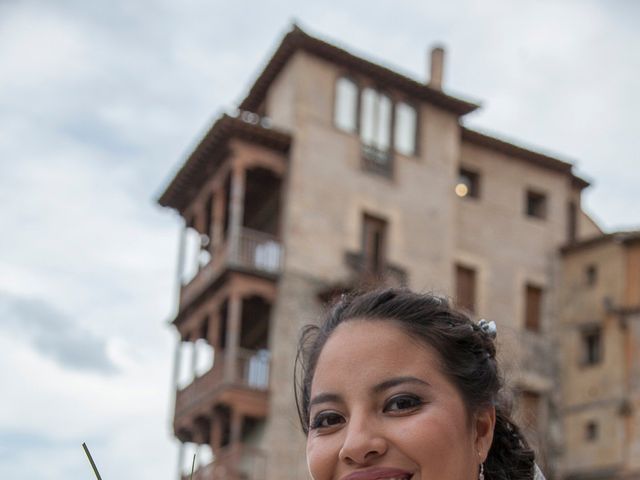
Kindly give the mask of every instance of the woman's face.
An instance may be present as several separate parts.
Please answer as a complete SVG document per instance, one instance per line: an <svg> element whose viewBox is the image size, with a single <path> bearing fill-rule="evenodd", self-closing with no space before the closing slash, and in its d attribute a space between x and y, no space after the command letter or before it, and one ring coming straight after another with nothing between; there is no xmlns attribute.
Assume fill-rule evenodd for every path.
<svg viewBox="0 0 640 480"><path fill-rule="evenodd" d="M495 414L492 407L469 419L462 398L454 386L440 371L437 354L434 350L413 340L393 322L376 320L351 320L337 327L320 353L311 387L310 408L310 428L307 440L307 456L309 468L314 480L378 480L387 479L436 480L477 480L480 461L484 461L491 444Z"/></svg>

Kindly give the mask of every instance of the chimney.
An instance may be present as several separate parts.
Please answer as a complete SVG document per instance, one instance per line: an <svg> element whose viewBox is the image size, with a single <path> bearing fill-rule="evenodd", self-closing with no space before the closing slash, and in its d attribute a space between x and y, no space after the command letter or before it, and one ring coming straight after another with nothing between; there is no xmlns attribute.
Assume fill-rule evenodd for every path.
<svg viewBox="0 0 640 480"><path fill-rule="evenodd" d="M432 47L430 54L430 73L428 85L432 88L439 90L442 90L445 51L443 47L439 45Z"/></svg>

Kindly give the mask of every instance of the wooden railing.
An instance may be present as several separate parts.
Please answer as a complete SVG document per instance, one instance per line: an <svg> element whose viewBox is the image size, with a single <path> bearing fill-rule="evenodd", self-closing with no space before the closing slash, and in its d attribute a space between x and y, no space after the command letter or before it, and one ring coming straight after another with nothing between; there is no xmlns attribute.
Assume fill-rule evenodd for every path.
<svg viewBox="0 0 640 480"><path fill-rule="evenodd" d="M283 253L281 244L275 236L243 227L240 231L239 237L235 241L230 238L228 243L217 248L209 262L203 266L191 281L182 286L180 296L181 308L189 304L203 292L223 271L228 266L238 267L247 270L275 275L281 272Z"/></svg>
<svg viewBox="0 0 640 480"><path fill-rule="evenodd" d="M193 480L264 480L266 473L266 456L263 450L241 444L225 447L219 451L214 461L206 465L199 467L194 473ZM189 480L190 476L182 474L181 480Z"/></svg>
<svg viewBox="0 0 640 480"><path fill-rule="evenodd" d="M275 236L266 233L244 228L240 231L240 237L235 245L230 248L229 263L234 265L253 270L269 273L276 273L280 272L282 264L282 250L281 245Z"/></svg>
<svg viewBox="0 0 640 480"><path fill-rule="evenodd" d="M175 411L176 416L182 415L194 407L206 401L225 382L240 384L258 390L267 390L269 382L270 354L268 350L255 350L239 349L238 356L234 359L229 359L227 354L216 356L216 360L212 368L201 376L195 378L193 382L183 389L176 392ZM224 379L224 364L229 361L235 362L234 378Z"/></svg>
<svg viewBox="0 0 640 480"><path fill-rule="evenodd" d="M236 380L243 384L252 388L264 390L268 388L269 380L270 352L266 350L253 351L253 350L240 349L236 362L237 367L236 372Z"/></svg>

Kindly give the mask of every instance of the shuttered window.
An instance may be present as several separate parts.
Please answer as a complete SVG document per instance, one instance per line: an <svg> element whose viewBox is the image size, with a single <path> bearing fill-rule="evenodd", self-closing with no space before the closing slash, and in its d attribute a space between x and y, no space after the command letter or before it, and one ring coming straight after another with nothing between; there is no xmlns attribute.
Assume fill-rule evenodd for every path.
<svg viewBox="0 0 640 480"><path fill-rule="evenodd" d="M525 329L534 332L539 332L541 325L542 301L543 292L541 288L527 283L525 290Z"/></svg>
<svg viewBox="0 0 640 480"><path fill-rule="evenodd" d="M475 298L476 296L476 273L474 269L460 265L456 265L456 301L459 306L471 312L475 312L476 306Z"/></svg>

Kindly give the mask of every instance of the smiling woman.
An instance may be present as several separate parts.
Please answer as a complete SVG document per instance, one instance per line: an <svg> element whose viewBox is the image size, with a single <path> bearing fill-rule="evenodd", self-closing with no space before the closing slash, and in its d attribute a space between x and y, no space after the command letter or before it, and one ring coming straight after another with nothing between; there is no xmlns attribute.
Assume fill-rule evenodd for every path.
<svg viewBox="0 0 640 480"><path fill-rule="evenodd" d="M307 436L307 456L310 472L314 480L526 480L543 478L534 463L534 454L500 402L501 381L495 357L494 332L484 324L477 325L438 296L416 294L406 290L390 289L342 298L333 308L321 326L306 326L301 339L297 365L298 379L296 397L302 427Z"/></svg>

